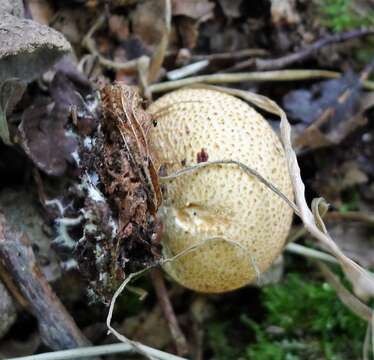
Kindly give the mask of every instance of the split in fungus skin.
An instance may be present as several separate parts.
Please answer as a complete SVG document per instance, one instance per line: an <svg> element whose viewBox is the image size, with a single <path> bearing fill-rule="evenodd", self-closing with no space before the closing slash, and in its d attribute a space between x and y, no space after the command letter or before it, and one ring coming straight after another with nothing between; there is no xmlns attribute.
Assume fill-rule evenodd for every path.
<svg viewBox="0 0 374 360"><path fill-rule="evenodd" d="M197 246L194 250L164 265L164 269L176 281L186 287L200 292L217 293L233 290L255 281L258 274L267 270L282 250L292 221L292 210L287 203L253 176L247 174L235 164L214 164L167 181L163 190L163 201L158 214L164 230L162 242L164 256L170 258L192 247ZM157 126L150 129L147 139L156 170L162 169L169 175L184 168L209 160L236 160L254 169L286 195L289 199L293 199L293 191L283 148L277 136L263 117L242 100L215 90L193 88L174 91L158 99L147 110L157 118Z"/></svg>

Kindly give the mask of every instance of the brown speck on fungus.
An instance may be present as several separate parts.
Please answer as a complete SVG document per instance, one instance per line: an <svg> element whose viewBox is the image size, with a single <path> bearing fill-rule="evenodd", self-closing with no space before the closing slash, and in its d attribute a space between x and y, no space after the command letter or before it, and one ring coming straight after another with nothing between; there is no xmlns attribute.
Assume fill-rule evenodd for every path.
<svg viewBox="0 0 374 360"><path fill-rule="evenodd" d="M207 152L203 147L200 152L197 153L197 163L207 162L209 157Z"/></svg>

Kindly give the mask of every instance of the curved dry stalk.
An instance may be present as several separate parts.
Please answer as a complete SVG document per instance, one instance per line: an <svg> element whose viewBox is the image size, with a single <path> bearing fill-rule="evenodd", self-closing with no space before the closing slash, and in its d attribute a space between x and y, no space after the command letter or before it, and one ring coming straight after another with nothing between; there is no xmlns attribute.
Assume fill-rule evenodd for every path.
<svg viewBox="0 0 374 360"><path fill-rule="evenodd" d="M360 318L369 322L372 320L373 314L373 310L368 306L356 297L342 285L338 278L331 271L326 265L319 261L317 261L317 265L324 276L331 286L336 290L337 294L343 303L353 312Z"/></svg>
<svg viewBox="0 0 374 360"><path fill-rule="evenodd" d="M122 283L115 292L111 300L111 301L106 321L106 324L108 329L108 333L112 333L118 340L131 346L133 350L144 356L148 359L154 360L155 358L143 349L141 343L131 340L126 337L118 332L117 330L112 327L111 322L113 315L114 307L117 299L119 295L123 292L126 287L132 280L134 278L141 275L150 269L149 267L136 272L130 274Z"/></svg>
<svg viewBox="0 0 374 360"><path fill-rule="evenodd" d="M210 241L222 240L240 248L243 252L249 258L249 262L255 271L257 280L261 274L253 255L244 248L241 244L221 236L214 236L216 237L207 238L202 241L187 248L172 257L159 259L159 261L139 271L130 274L122 283L115 292L111 300L106 321L108 332L112 334L120 341L131 346L133 350L149 359L154 359L151 354L144 349L142 344L138 342L129 339L114 329L111 323L112 321L114 309L117 299L128 286L129 283L134 279L144 274L148 271L158 266L161 266L169 262L172 262L198 249L207 242ZM175 357L175 359L181 359L183 358Z"/></svg>
<svg viewBox="0 0 374 360"><path fill-rule="evenodd" d="M348 290L344 287L337 276L324 264L319 261L316 261L317 265L327 281L336 291L337 295L344 305L350 309L357 316L366 321L367 321L368 325L363 347L363 360L369 360L370 352L374 355L374 311L367 305L355 296ZM370 348L370 342L372 346L370 350Z"/></svg>

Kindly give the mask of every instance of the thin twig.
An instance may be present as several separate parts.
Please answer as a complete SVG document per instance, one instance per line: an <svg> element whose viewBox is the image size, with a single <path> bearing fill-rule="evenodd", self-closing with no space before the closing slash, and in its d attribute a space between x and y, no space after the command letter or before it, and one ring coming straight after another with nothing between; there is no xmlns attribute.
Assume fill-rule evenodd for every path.
<svg viewBox="0 0 374 360"><path fill-rule="evenodd" d="M170 330L173 339L175 343L178 355L182 356L188 354L188 346L187 341L180 327L177 319L166 288L162 273L159 269L153 269L151 272L151 279L157 295L159 303L162 309Z"/></svg>
<svg viewBox="0 0 374 360"><path fill-rule="evenodd" d="M268 51L264 49L260 49L254 48L252 49L245 49L232 52L217 53L207 54L200 54L192 55L191 58L192 61L202 61L200 60L216 61L233 60L253 56L266 56L268 53Z"/></svg>
<svg viewBox="0 0 374 360"><path fill-rule="evenodd" d="M22 357L12 358L12 360L65 360L78 359L82 358L99 356L108 355L119 353L134 353L134 348L130 345L126 343L118 343L116 344L105 345L97 346L85 347L68 350L58 351L45 353L29 356ZM145 352L151 355L155 358L161 360L186 360L186 359L167 353L161 351L150 347L145 345L139 344L140 348Z"/></svg>
<svg viewBox="0 0 374 360"><path fill-rule="evenodd" d="M286 246L285 250L293 254L301 255L305 257L317 260L322 260L322 261L337 265L339 263L334 256L324 252L295 243L290 243Z"/></svg>
<svg viewBox="0 0 374 360"><path fill-rule="evenodd" d="M374 214L370 213L367 213L359 211L351 211L345 212L333 211L326 214L325 219L327 221L345 220L352 221L357 221L369 224L370 225L374 225Z"/></svg>
<svg viewBox="0 0 374 360"><path fill-rule="evenodd" d="M366 29L358 29L347 32L340 33L327 36L315 42L311 45L296 52L274 59L250 59L237 64L230 70L242 70L246 68L251 67L256 70L262 71L265 70L273 70L285 68L295 63L304 61L309 58L315 55L318 50L330 45L374 34L374 28L368 28Z"/></svg>
<svg viewBox="0 0 374 360"><path fill-rule="evenodd" d="M200 60L202 61L194 62L183 67L172 70L168 72L167 71L166 77L170 80L178 80L197 73L209 66L209 61L207 60Z"/></svg>
<svg viewBox="0 0 374 360"><path fill-rule="evenodd" d="M202 75L174 81L163 82L150 85L148 89L152 93L157 93L169 91L178 88L195 84L202 83L215 84L234 83L251 81L255 82L270 81L289 81L306 80L323 78L334 79L341 77L342 74L338 72L323 70L281 70L277 71L251 72ZM374 90L374 81L364 81L363 86L369 90Z"/></svg>

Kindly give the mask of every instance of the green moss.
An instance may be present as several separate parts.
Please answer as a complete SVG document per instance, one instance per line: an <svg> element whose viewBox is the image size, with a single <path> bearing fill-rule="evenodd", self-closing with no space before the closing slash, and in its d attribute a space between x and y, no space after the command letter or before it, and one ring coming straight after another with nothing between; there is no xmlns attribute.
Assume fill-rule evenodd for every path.
<svg viewBox="0 0 374 360"><path fill-rule="evenodd" d="M366 8L363 8L360 4L359 0L320 0L318 4L318 13L322 15L322 25L335 32L347 31L358 28L371 27L374 25L374 8L370 6L369 1L366 1ZM352 55L361 67L370 62L374 55L374 40L370 37L366 37L362 42L362 46L359 46ZM372 75L369 79L373 79Z"/></svg>
<svg viewBox="0 0 374 360"><path fill-rule="evenodd" d="M309 273L304 276L294 273L288 275L282 283L264 288L262 292L262 302L265 312L265 319L259 323L254 321L249 313L241 313L240 320L247 330L242 333L243 339L240 347L237 338L231 339L230 321L223 323L216 322L209 325L207 333L211 350L214 354L214 359L236 359L240 357L244 359L281 360L313 360L317 359L338 360L347 360L360 358L367 324L349 311L339 300L334 290L327 284L314 280L310 280ZM254 342L248 343L250 338L254 338Z"/></svg>
<svg viewBox="0 0 374 360"><path fill-rule="evenodd" d="M218 360L231 360L237 359L241 352L230 343L229 338L227 331L229 326L229 322L211 322L208 326L207 332L209 345L214 354L214 358Z"/></svg>
<svg viewBox="0 0 374 360"><path fill-rule="evenodd" d="M353 314L341 303L333 289L327 284L314 281L309 281L297 274L290 274L282 284L265 288L263 292L263 299L267 314L265 326L275 325L281 328L283 333L280 339L267 333L256 331L257 343L254 347L249 346L247 351L251 355L247 358L256 358L255 353L259 351L258 358L266 359L264 353L270 349L280 359L313 359L322 356L327 359L334 360L358 358L361 352L367 324Z"/></svg>
<svg viewBox="0 0 374 360"><path fill-rule="evenodd" d="M319 9L323 16L323 22L325 26L336 32L344 31L359 27L372 26L374 23L374 10L365 11L365 12L357 11L357 7L355 5L355 0L325 0L319 2Z"/></svg>
<svg viewBox="0 0 374 360"><path fill-rule="evenodd" d="M361 200L360 194L357 188L355 187L351 187L353 188L346 189L342 194L342 199L343 203L341 207L340 206L339 211L343 213L351 211L355 211L359 210L360 207L359 207Z"/></svg>

